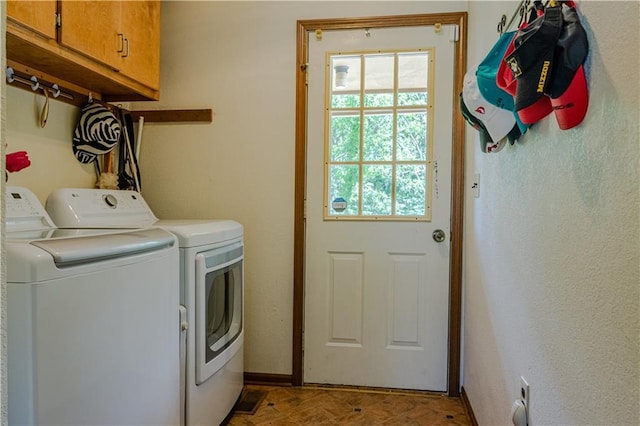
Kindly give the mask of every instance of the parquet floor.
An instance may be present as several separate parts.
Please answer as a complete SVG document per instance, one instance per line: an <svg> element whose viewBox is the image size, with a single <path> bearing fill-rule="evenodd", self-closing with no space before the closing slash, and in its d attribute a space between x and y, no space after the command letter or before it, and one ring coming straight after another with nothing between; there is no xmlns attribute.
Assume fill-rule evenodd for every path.
<svg viewBox="0 0 640 426"><path fill-rule="evenodd" d="M267 394L254 414L234 414L227 424L233 426L275 425L282 426L305 425L365 425L369 426L384 425L471 425L460 399L437 395L414 392L377 391L354 389L315 387L284 387L247 385L245 389L266 390Z"/></svg>

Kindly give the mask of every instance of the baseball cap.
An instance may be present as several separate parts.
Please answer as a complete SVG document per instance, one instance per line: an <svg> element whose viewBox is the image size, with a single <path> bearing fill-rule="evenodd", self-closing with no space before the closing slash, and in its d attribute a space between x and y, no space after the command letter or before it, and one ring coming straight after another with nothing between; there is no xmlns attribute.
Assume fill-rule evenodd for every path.
<svg viewBox="0 0 640 426"><path fill-rule="evenodd" d="M575 8L566 5L562 6L563 23L562 30L556 46L555 55L555 63L550 82L546 93L550 98L559 127L564 130L572 128L581 123L586 114L588 106L588 93L583 64L588 54L588 42L586 33L581 24Z"/></svg>
<svg viewBox="0 0 640 426"><path fill-rule="evenodd" d="M497 73L507 48L515 35L516 31L512 31L503 33L483 60L477 67L476 78L479 91L486 100L497 107L507 110L513 113L516 122L522 134L528 130L529 125L522 123L515 111L514 101L512 95L508 93L497 85Z"/></svg>
<svg viewBox="0 0 640 426"><path fill-rule="evenodd" d="M492 141L497 142L505 138L511 131L516 123L513 113L507 110L497 107L486 100L482 95L478 87L476 76L477 66L475 66L465 74L462 92L463 100L471 115L481 122L490 136Z"/></svg>
<svg viewBox="0 0 640 426"><path fill-rule="evenodd" d="M544 98L554 67L555 47L562 29L562 9L560 5L546 7L545 12L518 32L513 40L514 50L504 59L513 74L513 78L517 80L515 99L515 109L524 123L532 124L538 121L549 113L551 109L540 103L540 99ZM551 101L544 101L548 105Z"/></svg>
<svg viewBox="0 0 640 426"><path fill-rule="evenodd" d="M504 138L499 142L494 142L484 126L476 117L471 114L464 102L462 94L461 92L459 96L459 101L461 112L466 121L479 132L480 140L480 148L483 153L494 153L500 151L506 143Z"/></svg>
<svg viewBox="0 0 640 426"><path fill-rule="evenodd" d="M517 110L516 113L521 122L528 124L533 124L551 113L553 110L549 97L543 96L538 99L535 103L526 108L526 112L523 112L524 119L523 120ZM497 86L514 97L516 96L517 81L513 76L513 74L503 59L500 63L496 76L496 80ZM505 57L514 51L513 38L505 51Z"/></svg>
<svg viewBox="0 0 640 426"><path fill-rule="evenodd" d="M469 111L465 104L461 92L459 98L459 103L461 112L467 123L471 125L475 129L479 132L480 140L480 147L482 152L486 152L487 145L493 143L490 136L480 121L477 120Z"/></svg>
<svg viewBox="0 0 640 426"><path fill-rule="evenodd" d="M91 163L96 160L97 155L108 153L114 148L120 137L121 131L121 127L119 122L113 113L106 107L96 102L92 102L83 107L72 139L72 147L75 157L82 163Z"/></svg>

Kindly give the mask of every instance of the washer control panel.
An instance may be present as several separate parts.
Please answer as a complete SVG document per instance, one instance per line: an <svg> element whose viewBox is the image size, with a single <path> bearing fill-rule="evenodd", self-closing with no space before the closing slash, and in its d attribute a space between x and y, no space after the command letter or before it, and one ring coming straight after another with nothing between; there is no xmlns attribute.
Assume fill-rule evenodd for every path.
<svg viewBox="0 0 640 426"><path fill-rule="evenodd" d="M113 190L78 188L62 188L52 192L48 197L45 206L46 210L55 224L60 228L136 228L152 226L158 220L142 197L138 192L130 190Z"/></svg>
<svg viewBox="0 0 640 426"><path fill-rule="evenodd" d="M6 210L5 215L6 231L10 232L30 230L43 230L55 228L55 225L34 193L30 190L26 188L17 186L6 186Z"/></svg>

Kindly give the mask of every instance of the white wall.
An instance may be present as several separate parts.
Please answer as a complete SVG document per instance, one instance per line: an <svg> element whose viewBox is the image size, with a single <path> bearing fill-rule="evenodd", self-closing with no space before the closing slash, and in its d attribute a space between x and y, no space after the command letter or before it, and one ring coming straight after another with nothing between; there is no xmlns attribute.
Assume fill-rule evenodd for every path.
<svg viewBox="0 0 640 426"><path fill-rule="evenodd" d="M15 186L24 186L32 190L43 203L52 190L61 187L93 187L96 181L95 166L80 164L73 154L71 141L79 114L79 108L56 101L50 101L49 117L44 128L39 127L39 116L45 98L40 94L7 85L7 110L6 149L8 153L26 150L32 165L20 171L9 174L8 185Z"/></svg>
<svg viewBox="0 0 640 426"><path fill-rule="evenodd" d="M480 154L474 132L468 128L467 183L474 172L481 173L481 197L477 200L466 194L464 386L480 425L510 425L510 407L519 390L519 376L525 376L531 387L531 423L537 425L640 424L638 368L640 364L639 327L640 240L639 217L639 87L637 73L639 66L639 2L579 2L590 45L587 70L590 89L590 105L586 119L577 129L561 131L552 116L535 125L520 144L509 146L496 155ZM517 2L471 2L469 65L481 61L496 39L495 24L503 11L509 18Z"/></svg>
<svg viewBox="0 0 640 426"><path fill-rule="evenodd" d="M146 125L141 152L143 194L159 217L168 218L188 217L195 218L222 217L236 219L245 225L246 253L246 317L245 371L257 373L291 374L293 282L293 224L296 20L300 19L457 11L466 10L466 2L162 2L161 98L159 104L138 103L137 108L213 108L215 112L214 124Z"/></svg>

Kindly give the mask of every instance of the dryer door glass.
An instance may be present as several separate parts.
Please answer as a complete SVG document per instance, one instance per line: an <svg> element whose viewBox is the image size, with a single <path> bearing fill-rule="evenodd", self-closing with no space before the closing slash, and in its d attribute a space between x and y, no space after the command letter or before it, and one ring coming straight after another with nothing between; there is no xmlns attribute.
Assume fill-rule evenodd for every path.
<svg viewBox="0 0 640 426"><path fill-rule="evenodd" d="M210 362L234 340L239 335L242 325L241 305L242 285L242 260L232 265L208 273L206 279L206 340L207 344L206 355L206 363Z"/></svg>

